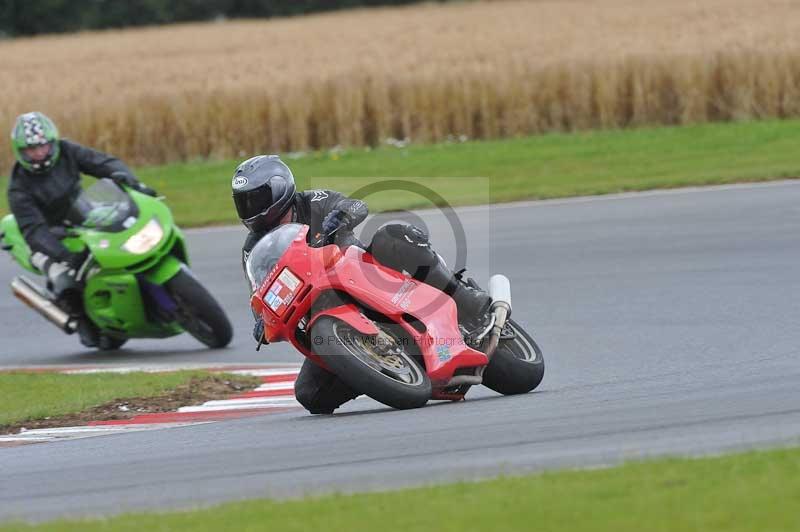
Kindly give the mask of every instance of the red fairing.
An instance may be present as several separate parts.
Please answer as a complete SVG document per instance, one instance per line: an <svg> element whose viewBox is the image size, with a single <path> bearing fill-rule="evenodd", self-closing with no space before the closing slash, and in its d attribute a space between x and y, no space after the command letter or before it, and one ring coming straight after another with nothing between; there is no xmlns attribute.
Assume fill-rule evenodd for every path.
<svg viewBox="0 0 800 532"><path fill-rule="evenodd" d="M362 334L369 335L377 335L379 332L374 323L363 315L356 305L352 304L348 304L321 311L315 314L307 326L309 330L317 320L323 316L331 316L347 323Z"/></svg>
<svg viewBox="0 0 800 532"><path fill-rule="evenodd" d="M312 249L306 242L307 226L298 235L251 299L251 307L264 318L268 342L289 341L305 355L321 363L295 335L299 322L309 311L315 300L323 293L330 290L345 292L361 304L381 313L400 324L417 344L423 356L427 372L434 386L442 386L448 382L458 368L482 366L488 363L486 355L465 345L457 323L457 311L454 301L441 291L379 264L367 252L355 247L349 247L343 252L335 245ZM344 305L331 309L325 309L317 313L337 316L365 334L377 334L377 330L363 322L371 323L355 305ZM310 330L310 326L319 316L309 316L304 330Z"/></svg>

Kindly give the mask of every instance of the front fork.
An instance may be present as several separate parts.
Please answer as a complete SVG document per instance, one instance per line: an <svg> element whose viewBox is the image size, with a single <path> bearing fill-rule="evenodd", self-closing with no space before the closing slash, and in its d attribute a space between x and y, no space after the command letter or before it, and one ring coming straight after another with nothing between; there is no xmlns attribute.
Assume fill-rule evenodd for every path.
<svg viewBox="0 0 800 532"><path fill-rule="evenodd" d="M171 255L166 255L164 259L151 269L136 276L138 283L143 295L154 305L145 307L156 309L153 316L162 321L169 322L174 320L175 315L178 310L178 306L173 297L165 287L166 283L186 267L180 260Z"/></svg>
<svg viewBox="0 0 800 532"><path fill-rule="evenodd" d="M151 283L144 275L138 275L137 280L144 299L150 304L145 304L145 309L152 313L151 317L163 322L170 322L174 320L174 316L178 307L172 296L163 285Z"/></svg>

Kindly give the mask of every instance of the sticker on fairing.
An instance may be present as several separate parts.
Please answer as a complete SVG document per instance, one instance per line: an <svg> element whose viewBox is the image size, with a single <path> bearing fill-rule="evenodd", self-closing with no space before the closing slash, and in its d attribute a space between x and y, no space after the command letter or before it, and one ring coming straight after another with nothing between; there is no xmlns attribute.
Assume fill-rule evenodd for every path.
<svg viewBox="0 0 800 532"><path fill-rule="evenodd" d="M417 284L408 279L406 279L392 298L391 303L403 309L408 309L411 303L411 295Z"/></svg>
<svg viewBox="0 0 800 532"><path fill-rule="evenodd" d="M300 279L295 276L288 268L284 269L270 287L264 297L264 301L270 309L278 315L282 315L294 299L301 284Z"/></svg>
<svg viewBox="0 0 800 532"><path fill-rule="evenodd" d="M447 362L451 357L450 346L442 344L436 347L436 351L438 358L440 362Z"/></svg>

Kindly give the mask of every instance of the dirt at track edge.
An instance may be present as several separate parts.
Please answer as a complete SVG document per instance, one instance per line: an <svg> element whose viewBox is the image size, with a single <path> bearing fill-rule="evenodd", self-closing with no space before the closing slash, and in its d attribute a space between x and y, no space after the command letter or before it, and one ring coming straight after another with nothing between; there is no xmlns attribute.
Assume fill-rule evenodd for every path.
<svg viewBox="0 0 800 532"><path fill-rule="evenodd" d="M219 375L212 374L201 377L192 377L190 381L160 395L145 397L120 398L79 412L39 419L23 421L7 425L0 425L0 435L19 433L23 429L36 429L86 425L92 421L121 420L130 419L141 414L165 412L171 412L185 406L199 405L207 401L223 399L249 391L259 386L262 381L256 377L233 375Z"/></svg>

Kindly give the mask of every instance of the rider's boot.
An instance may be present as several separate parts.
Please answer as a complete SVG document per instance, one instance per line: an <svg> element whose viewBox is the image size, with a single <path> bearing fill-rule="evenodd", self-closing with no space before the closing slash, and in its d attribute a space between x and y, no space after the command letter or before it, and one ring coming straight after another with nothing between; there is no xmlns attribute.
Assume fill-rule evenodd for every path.
<svg viewBox="0 0 800 532"><path fill-rule="evenodd" d="M488 293L480 289L475 282L469 283L464 281L447 267L441 259L426 273L425 282L441 290L451 296L455 302L458 310L458 322L469 330L476 327L483 325L490 310L492 300Z"/></svg>
<svg viewBox="0 0 800 532"><path fill-rule="evenodd" d="M53 294L58 301L69 292L78 289L79 283L76 278L77 274L75 267L67 262L62 262L36 251L31 258L31 264L44 273L47 280L47 287Z"/></svg>
<svg viewBox="0 0 800 532"><path fill-rule="evenodd" d="M98 347L100 340L100 333L96 326L84 315L80 292L81 283L77 280L76 269L66 262L60 262L41 253L34 253L31 263L46 275L48 289L51 291L58 306L73 316L77 316L77 330L81 343L87 347Z"/></svg>

